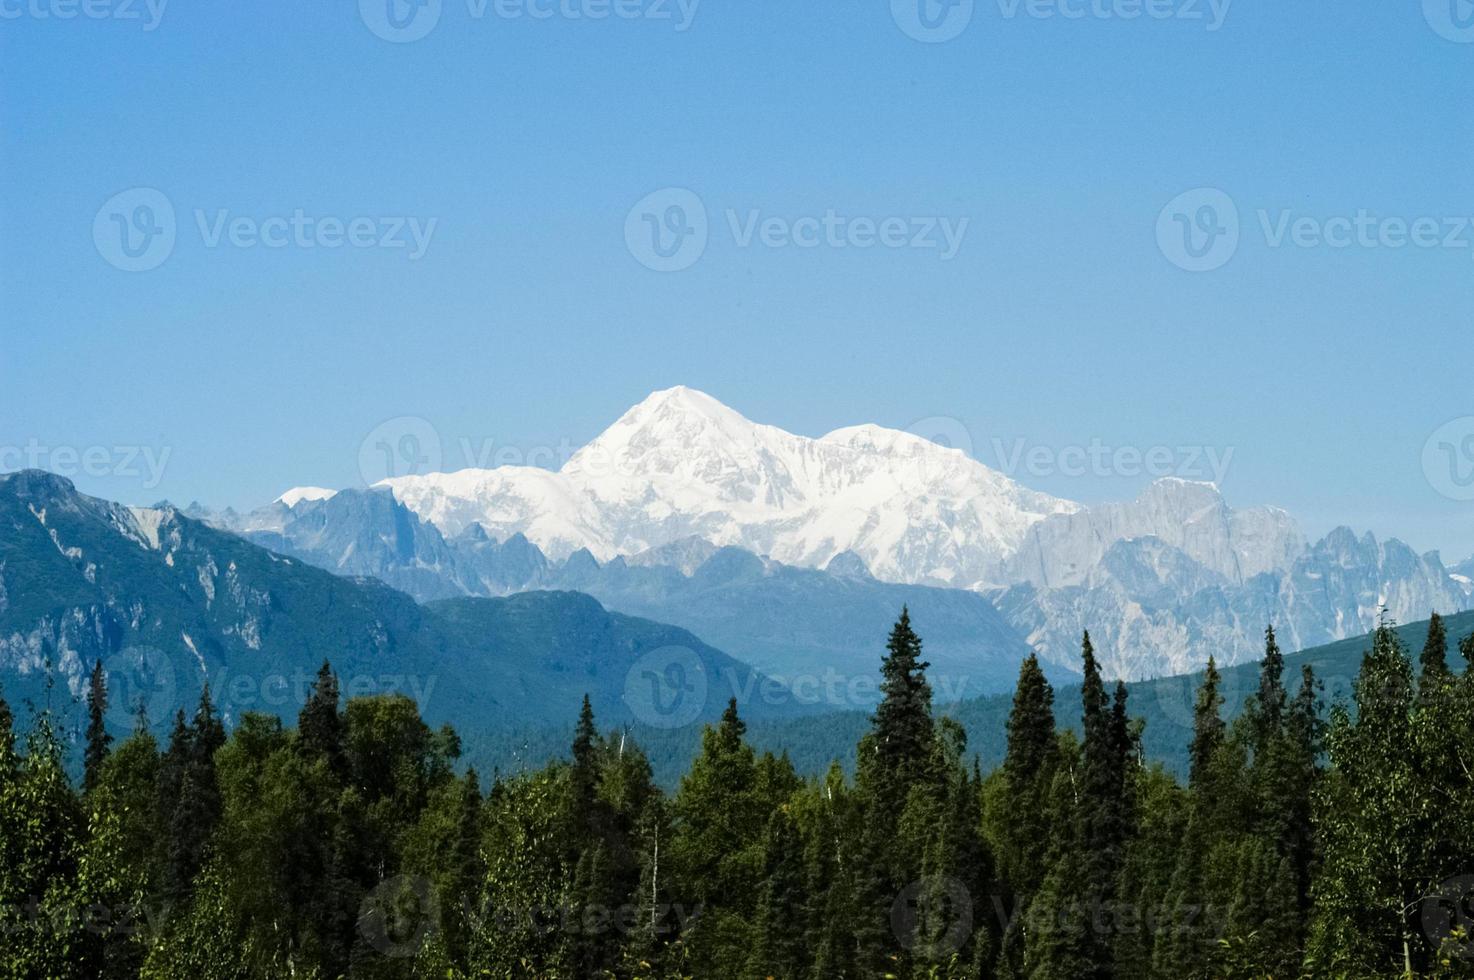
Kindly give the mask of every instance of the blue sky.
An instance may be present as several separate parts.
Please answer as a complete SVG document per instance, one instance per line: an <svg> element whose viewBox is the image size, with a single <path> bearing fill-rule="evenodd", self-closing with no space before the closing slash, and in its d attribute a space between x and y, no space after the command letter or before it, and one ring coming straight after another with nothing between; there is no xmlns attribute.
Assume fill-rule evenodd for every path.
<svg viewBox="0 0 1474 980"><path fill-rule="evenodd" d="M1037 447L1053 463L1013 474L1029 485L1087 502L1133 495L1150 476L1127 455L1071 475L1074 448L1170 449L1179 469L1195 449L1231 455L1221 483L1233 504L1280 503L1317 533L1342 522L1461 558L1474 551L1474 512L1464 479L1473 468L1474 228L1442 246L1474 213L1474 119L1468 113L1474 34L1435 0L1333 5L1239 0L1215 12L1205 0L1150 0L1171 19L1126 18L1136 0L982 1L942 22L951 39L923 44L906 4L674 3L620 0L623 17L591 18L613 0L446 0L424 38L391 44L376 3L167 4L158 18L139 0L88 0L99 17L60 18L69 0L3 0L0 4L0 325L0 465L11 468L27 446L90 491L125 500L257 505L294 484L350 485L360 479L360 446L384 420L411 415L432 425L449 469L466 464L462 447L579 445L652 389L683 383L708 391L753 418L811 435L865 420L903 428L942 416L990 466ZM688 190L707 217L706 247L685 269L655 272L625 240L636 202L671 188ZM1224 230L1227 211L1198 226L1202 202L1227 199L1238 215L1238 242L1218 268L1193 273L1172 229ZM174 243L157 267L137 272L106 235L160 228L134 189L156 191L174 212ZM1423 218L1439 223L1439 246L1376 247ZM967 226L954 256L935 246L940 219ZM893 222L897 247L881 246L856 218ZM127 448L168 458L157 481ZM363 247L340 244L355 218ZM832 213L835 235L807 236Z"/></svg>

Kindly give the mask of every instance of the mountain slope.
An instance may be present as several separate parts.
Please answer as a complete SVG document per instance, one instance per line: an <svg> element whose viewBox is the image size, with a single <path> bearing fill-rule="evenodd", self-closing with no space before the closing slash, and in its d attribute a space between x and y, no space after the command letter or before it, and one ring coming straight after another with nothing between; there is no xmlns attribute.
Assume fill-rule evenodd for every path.
<svg viewBox="0 0 1474 980"><path fill-rule="evenodd" d="M423 600L455 595L500 595L524 589L561 588L590 592L611 608L685 626L760 669L786 676L836 669L851 675L868 672L870 640L903 603L930 623L936 667L970 694L1011 685L1013 666L1031 644L1061 677L1074 672L1080 633L1090 628L1107 676L1137 679L1196 670L1213 654L1225 666L1255 658L1264 624L1278 623L1289 645L1307 647L1361 634L1373 626L1382 607L1399 619L1415 620L1434 608L1456 611L1472 605L1468 587L1444 570L1436 555L1418 555L1395 538L1382 542L1341 529L1308 546L1289 517L1274 509L1232 511L1212 485L1163 479L1132 503L1103 505L1038 521L1006 568L1022 583L983 593L880 582L855 552L839 552L822 570L796 567L743 552L701 572L722 549L697 535L602 563L585 549L555 562L519 533L500 543L475 522L449 541L384 489L343 491L328 500L271 506L245 516L216 518L267 546L340 573L374 576Z"/></svg>
<svg viewBox="0 0 1474 980"><path fill-rule="evenodd" d="M1259 636L1265 624L1276 623L1287 646L1305 649L1370 632L1383 610L1398 621L1420 620L1433 610L1456 612L1470 608L1470 595L1447 573L1436 554L1419 555L1396 538L1381 542L1368 533L1359 538L1347 528L1339 528L1305 550L1284 569L1270 569L1242 579L1208 567L1156 537L1116 541L1076 584L1053 588L1027 583L990 594L1006 618L1044 657L1058 664L1073 662L1082 630L1089 629L1108 673L1129 679L1179 674L1201 668L1211 654L1223 665L1242 663L1260 655Z"/></svg>
<svg viewBox="0 0 1474 980"><path fill-rule="evenodd" d="M1143 747L1147 760L1162 763L1181 777L1186 777L1195 695L1202 681L1201 672L1127 684L1130 716L1144 720ZM822 727L779 721L753 724L749 737L759 747L788 752L801 772L820 775L835 758L853 770L855 744L869 726L869 716L862 712L846 712L825 716ZM1370 636L1358 636L1286 655L1285 682L1291 692L1298 689L1302 664L1311 664L1321 685L1325 709L1338 702L1347 703L1364 654L1371 648ZM962 722L968 733L968 748L979 755L984 772L1001 763L1006 747L1006 722L1011 706L1011 695L995 695L945 707L944 712ZM1221 670L1220 692L1224 699L1223 715L1229 720L1238 717L1247 698L1258 689L1258 660ZM1055 686L1056 725L1079 732L1081 707L1079 685ZM1474 610L1445 617L1449 640L1449 662L1452 669L1462 671L1468 667L1458 652L1459 641L1474 633ZM1415 661L1426 635L1427 621L1409 623L1396 629ZM657 745L657 757L677 754L661 744L670 736L652 732L645 735Z"/></svg>
<svg viewBox="0 0 1474 980"><path fill-rule="evenodd" d="M842 552L823 570L791 566L732 547L720 548L698 538L686 538L627 560L621 557L601 563L584 549L556 563L519 534L499 544L476 523L449 541L393 498L388 489L344 490L329 500L302 503L290 509L267 508L237 525L257 528L242 532L261 544L340 574L372 575L424 601L452 595L501 595L525 589L565 589L591 594L611 609L685 627L768 675L811 683L826 677L859 680L854 697L867 704L879 695L871 682L879 654L877 644L904 605L928 628L934 673L955 698L1007 689L1028 646L986 597L976 592L882 582L873 577L857 554ZM1059 668L1060 677L1071 674L1073 663Z"/></svg>
<svg viewBox="0 0 1474 980"><path fill-rule="evenodd" d="M772 677L830 692L845 705L878 701L877 674L884 638L903 606L926 629L933 684L941 696L954 699L1009 689L1029 648L986 597L975 592L876 581L853 554L838 556L826 570L793 567L733 547L719 549L687 573L675 567L631 565L619 557L601 566L590 557L570 562L550 574L560 587L588 592L612 608L684 625ZM1075 673L1072 663L1051 671L1061 678Z"/></svg>
<svg viewBox="0 0 1474 980"><path fill-rule="evenodd" d="M521 533L558 560L584 548L602 560L634 554L697 535L717 545L733 545L789 564L821 567L841 551L855 551L881 579L960 586L994 582L1000 563L1018 547L1028 528L1045 516L1075 510L1072 503L1026 489L961 452L910 434L871 426L844 428L816 440L750 421L704 393L681 387L653 393L567 461L558 473L523 466L410 476L384 481L404 504L451 536L478 522L497 539Z"/></svg>
<svg viewBox="0 0 1474 980"><path fill-rule="evenodd" d="M35 470L0 477L0 678L8 700L68 709L96 661L104 662L114 698L109 720L126 731L140 697L154 726L163 726L178 707L192 707L207 682L228 720L254 709L294 717L319 663L331 659L347 694L397 691L415 696L429 718L471 728L566 718L586 691L607 723L637 719L643 704L629 701L630 683L644 683L648 655L657 655L657 669L674 659L702 689L693 717L715 719L728 697L766 682L758 673L679 628L608 611L591 597L569 592L533 592L500 599L456 599L424 606L373 579L341 577L183 516L173 508L126 508L79 494L69 481ZM776 697L750 705L754 716L798 713L792 698Z"/></svg>

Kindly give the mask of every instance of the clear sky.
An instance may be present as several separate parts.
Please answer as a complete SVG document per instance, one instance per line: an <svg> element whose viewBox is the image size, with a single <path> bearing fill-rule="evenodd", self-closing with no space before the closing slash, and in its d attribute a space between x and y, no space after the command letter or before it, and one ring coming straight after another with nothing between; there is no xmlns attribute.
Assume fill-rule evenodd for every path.
<svg viewBox="0 0 1474 980"><path fill-rule="evenodd" d="M0 465L12 470L23 457L72 474L83 489L122 500L257 505L295 484L356 484L363 442L384 420L413 415L434 427L446 469L467 465L464 448L579 445L654 388L687 383L755 418L810 435L860 421L962 432L977 456L1037 488L1088 502L1134 495L1150 475L1131 453L1167 446L1181 475L1210 475L1178 447L1232 454L1221 482L1232 504L1280 503L1316 534L1342 522L1462 559L1473 550L1474 394L1474 113L1474 34L1467 0L1325 3L1201 0L979 0L972 8L888 4L635 0L386 0L210 4L175 0L0 0ZM140 459L169 453L159 480Z"/></svg>

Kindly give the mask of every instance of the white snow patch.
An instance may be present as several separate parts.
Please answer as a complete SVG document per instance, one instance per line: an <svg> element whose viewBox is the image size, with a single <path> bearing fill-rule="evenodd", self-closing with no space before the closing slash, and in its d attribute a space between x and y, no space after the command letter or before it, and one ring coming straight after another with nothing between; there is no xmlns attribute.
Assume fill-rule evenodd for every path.
<svg viewBox="0 0 1474 980"><path fill-rule="evenodd" d="M301 486L291 488L276 499L273 503L281 503L291 508L304 501L316 501L329 499L337 494L337 490L312 486Z"/></svg>
<svg viewBox="0 0 1474 980"><path fill-rule="evenodd" d="M186 646L195 657L197 661L202 677L203 678L208 676L205 662L191 637L186 633L181 630L181 637Z"/></svg>

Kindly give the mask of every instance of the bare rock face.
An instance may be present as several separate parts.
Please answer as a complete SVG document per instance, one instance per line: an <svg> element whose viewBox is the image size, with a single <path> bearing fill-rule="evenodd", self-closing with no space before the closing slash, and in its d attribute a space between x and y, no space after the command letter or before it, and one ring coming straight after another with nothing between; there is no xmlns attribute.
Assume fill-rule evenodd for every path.
<svg viewBox="0 0 1474 980"><path fill-rule="evenodd" d="M1289 646L1309 646L1367 632L1382 609L1405 622L1474 605L1474 558L1450 575L1436 555L1420 556L1394 538L1383 542L1342 529L1311 545L1288 512L1272 507L1230 508L1215 485L1172 478L1156 481L1132 501L1086 507L1027 489L961 452L913 435L870 425L842 428L815 440L754 422L701 392L679 387L650 394L558 470L508 467L402 477L380 485L393 495L301 488L234 525L264 544L275 531L289 553L342 573L376 576L423 599L455 594L490 595L557 585L591 590L667 621L682 623L681 585L730 547L787 567L823 570L835 579L963 589L990 595L1017 633L1060 669L1077 670L1080 632L1089 628L1106 670L1125 679L1196 670L1213 654L1225 665L1258 657L1264 625L1274 623ZM675 578L649 577L638 592L608 569L670 569ZM740 634L740 616L758 616L752 595L725 611Z"/></svg>

